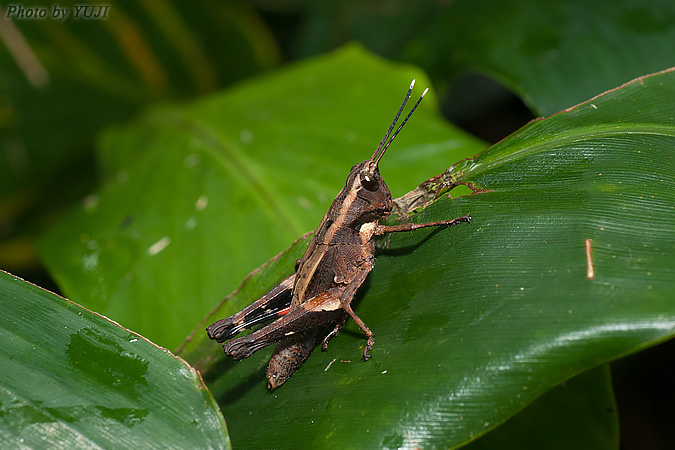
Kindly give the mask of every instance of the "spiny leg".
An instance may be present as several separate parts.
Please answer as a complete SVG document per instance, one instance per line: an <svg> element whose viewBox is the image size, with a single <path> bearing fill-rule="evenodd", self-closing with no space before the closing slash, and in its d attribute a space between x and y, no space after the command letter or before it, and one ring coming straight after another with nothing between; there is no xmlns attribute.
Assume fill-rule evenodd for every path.
<svg viewBox="0 0 675 450"><path fill-rule="evenodd" d="M372 332L358 316L354 312L351 307L348 303L344 303L343 307L345 310L354 320L366 335L367 339L367 344L362 356L362 361L366 361L372 357L368 354L372 348L374 344L374 337Z"/></svg>
<svg viewBox="0 0 675 450"><path fill-rule="evenodd" d="M235 336L245 329L250 328L258 324L275 319L284 314L290 304L291 298L291 290L295 281L296 274L293 274L282 281L266 294L244 309L237 313L229 317L219 320L208 327L207 332L209 338L221 343Z"/></svg>
<svg viewBox="0 0 675 450"><path fill-rule="evenodd" d="M448 227L456 225L463 222L471 223L471 215L464 215L464 216L448 221L439 221L421 224L411 223L407 223L398 225L390 226L379 225L375 231L375 235L383 235L387 233L410 231L416 230L421 228L434 227Z"/></svg>
<svg viewBox="0 0 675 450"><path fill-rule="evenodd" d="M362 356L362 361L367 361L370 357L369 353L374 344L374 337L372 332L365 324L355 313L351 307L350 304L356 292L363 282L373 267L372 257L362 263L361 269L357 276L353 279L340 296L340 300L345 311L351 316L367 337L367 344Z"/></svg>
<svg viewBox="0 0 675 450"><path fill-rule="evenodd" d="M329 341L336 336L337 336L346 323L348 315L343 315L339 320L336 325L324 338L322 342L322 350L327 350L328 344Z"/></svg>
<svg viewBox="0 0 675 450"><path fill-rule="evenodd" d="M258 330L248 335L237 338L223 344L224 353L238 360L247 358L257 351L273 343L278 342L298 332L338 319L344 313L340 310L342 305L337 292L327 291L313 297L300 305L286 315Z"/></svg>

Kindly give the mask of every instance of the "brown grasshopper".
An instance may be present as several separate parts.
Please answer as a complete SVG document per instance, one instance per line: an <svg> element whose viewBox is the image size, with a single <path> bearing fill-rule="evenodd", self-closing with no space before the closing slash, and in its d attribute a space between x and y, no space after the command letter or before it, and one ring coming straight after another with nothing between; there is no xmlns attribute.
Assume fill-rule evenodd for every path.
<svg viewBox="0 0 675 450"><path fill-rule="evenodd" d="M230 317L217 321L207 328L208 337L222 344L245 329L274 320L251 334L227 341L222 345L225 353L238 361L273 343L278 342L269 364L267 376L269 389L273 390L281 385L305 362L321 338L324 351L329 340L337 335L349 316L355 321L368 338L362 359L367 361L374 342L373 333L355 313L350 305L355 294L373 268L374 254L373 236L439 226L447 227L472 220L469 214L453 220L419 224L411 223L389 226L379 224L379 220L391 214L393 205L392 196L378 169L379 161L419 104L428 90L424 92L395 132L391 134L411 94L414 84L414 79L393 122L371 158L352 167L345 185L334 200L317 229L304 255L296 264L296 272L249 306Z"/></svg>

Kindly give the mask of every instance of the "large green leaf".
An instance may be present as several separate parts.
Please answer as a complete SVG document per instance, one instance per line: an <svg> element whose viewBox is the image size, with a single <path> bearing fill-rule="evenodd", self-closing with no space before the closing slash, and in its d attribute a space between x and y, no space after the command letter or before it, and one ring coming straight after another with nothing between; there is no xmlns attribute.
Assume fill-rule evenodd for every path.
<svg viewBox="0 0 675 450"><path fill-rule="evenodd" d="M176 347L199 320L249 272L304 233L315 228L353 165L371 156L393 117L413 77L424 87L426 78L413 68L397 66L378 59L354 46L308 63L300 64L270 77L251 82L189 106L157 108L134 123L111 129L101 140L99 157L104 186L48 235L40 247L46 263L66 295L165 346ZM394 193L400 195L452 161L476 154L484 145L441 120L435 109L434 96L430 93L382 162L382 171Z"/></svg>
<svg viewBox="0 0 675 450"><path fill-rule="evenodd" d="M643 74L658 71L674 65L669 50L675 34L675 4L667 0L648 0L637 3L632 1L524 0L509 2L494 0L479 0L468 2L456 2L442 13L435 15L433 21L407 47L408 57L441 79L463 70L478 70L497 77L517 93L539 114L549 115Z"/></svg>
<svg viewBox="0 0 675 450"><path fill-rule="evenodd" d="M0 439L6 448L229 448L229 440L223 419L211 395L204 385L198 373L183 361L134 333L122 328L116 324L71 302L0 271L0 368Z"/></svg>
<svg viewBox="0 0 675 450"><path fill-rule="evenodd" d="M643 74L657 71L674 65L671 49L675 36L675 3L669 0L618 1L614 0L520 0L516 1L484 0L442 2L431 0L375 5L369 2L350 2L341 0L304 3L300 32L292 37L292 45L298 55L316 54L351 40L357 40L373 51L389 58L413 62L429 73L440 91L451 86L457 77L468 72L481 72L497 78L524 99L533 110L546 115L554 113ZM482 97L482 92L467 92L460 95L473 105ZM462 100L455 96L452 101Z"/></svg>
<svg viewBox="0 0 675 450"><path fill-rule="evenodd" d="M226 416L235 444L242 447L295 446L327 448L452 447L468 442L500 424L554 386L590 368L672 337L675 333L674 276L675 184L675 71L669 70L634 82L544 120L536 121L474 158L462 161L422 187L421 192L465 183L477 192L457 198L442 196L413 219L425 222L472 213L473 223L444 230L424 230L387 237L374 270L357 298L357 312L376 334L373 358L364 364L359 359L364 338L352 322L324 354L317 351L289 382L270 396L266 391L263 373L270 349L238 365L224 359L199 329L182 352L186 358L208 373L207 379ZM292 269L292 261L303 249L296 245L246 281L239 291L207 321L227 314L250 301Z"/></svg>

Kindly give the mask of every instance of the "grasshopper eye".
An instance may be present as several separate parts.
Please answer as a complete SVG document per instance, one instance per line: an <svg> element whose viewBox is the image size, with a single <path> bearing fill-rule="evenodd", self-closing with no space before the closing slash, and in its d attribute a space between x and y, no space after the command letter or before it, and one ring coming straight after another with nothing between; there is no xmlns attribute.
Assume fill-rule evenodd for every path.
<svg viewBox="0 0 675 450"><path fill-rule="evenodd" d="M377 180L372 173L362 173L360 176L360 182L363 188L369 191L373 192L378 190L379 184Z"/></svg>

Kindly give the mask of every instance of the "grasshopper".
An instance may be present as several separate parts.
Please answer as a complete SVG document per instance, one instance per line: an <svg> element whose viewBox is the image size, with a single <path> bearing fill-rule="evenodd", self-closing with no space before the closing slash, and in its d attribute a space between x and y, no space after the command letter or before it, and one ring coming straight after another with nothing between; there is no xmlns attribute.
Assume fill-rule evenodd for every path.
<svg viewBox="0 0 675 450"><path fill-rule="evenodd" d="M380 175L378 166L381 158L422 100L428 89L424 91L395 132L391 134L413 90L413 80L401 106L387 132L371 158L352 167L346 182L321 221L303 257L297 261L295 273L282 281L270 291L246 308L230 317L215 322L207 328L208 337L222 344L225 354L237 361L249 357L255 352L273 343L279 342L269 362L267 376L269 389L273 390L280 386L304 363L320 340L325 351L329 340L339 333L348 317L352 318L365 334L367 342L361 359L368 360L374 343L373 333L350 306L355 294L373 268L374 260L373 237L395 232L409 231L429 227L447 227L471 221L469 214L452 220L420 224L408 223L391 226L382 225L378 221L392 214L393 202L389 189ZM266 322L271 322L250 334L230 340L242 331Z"/></svg>

